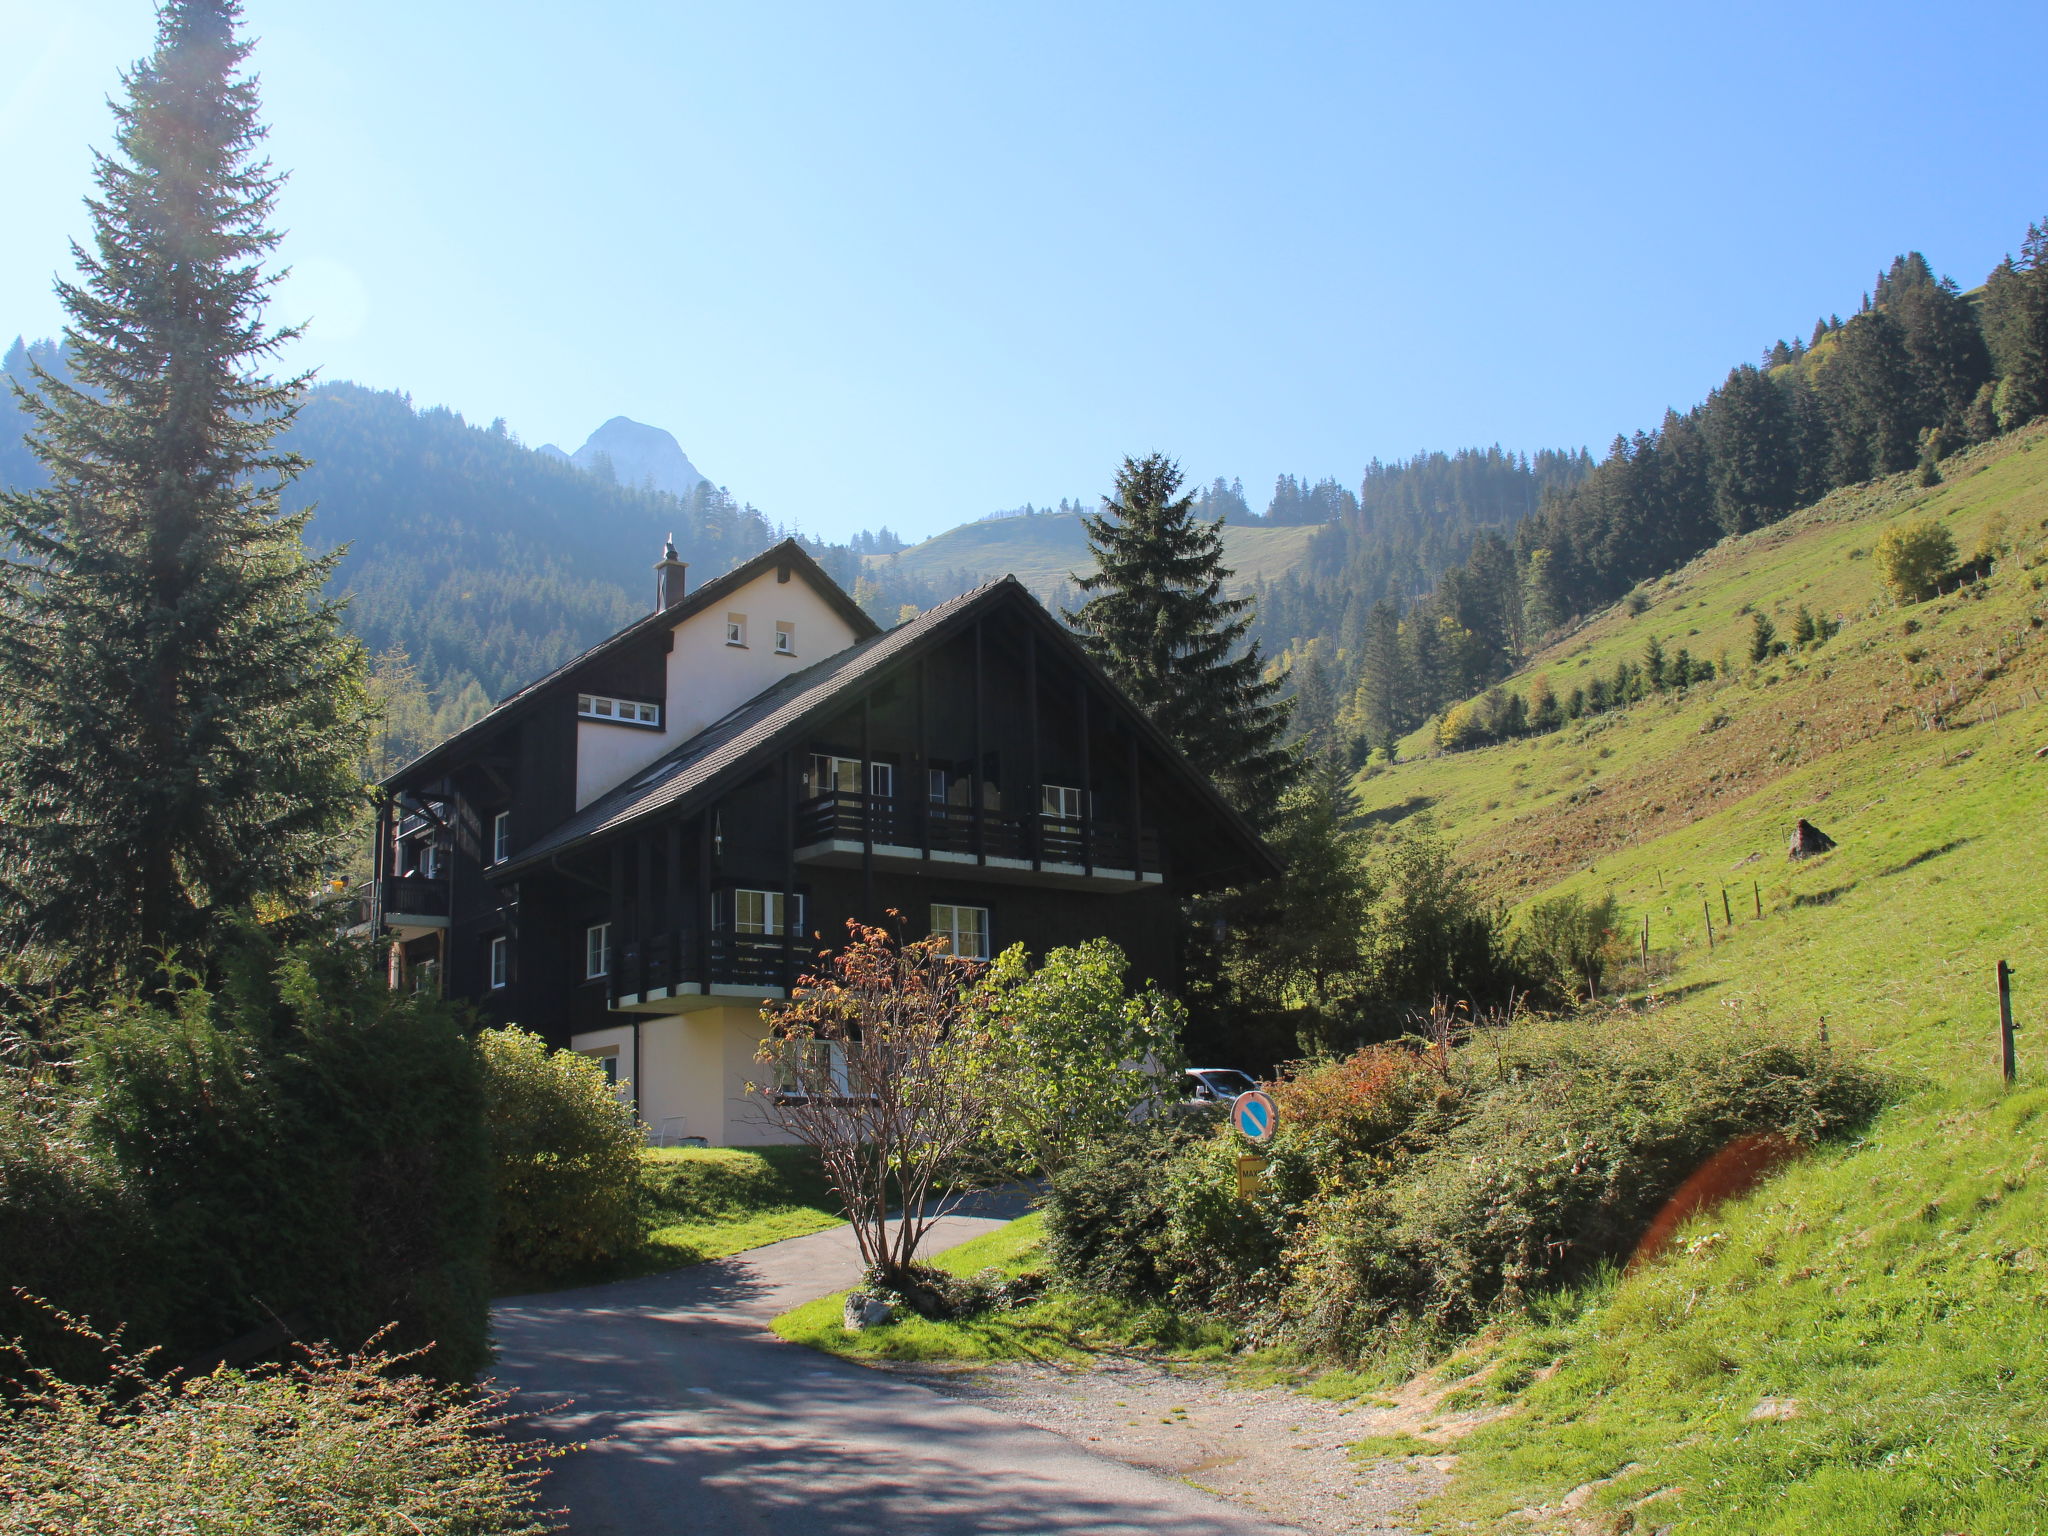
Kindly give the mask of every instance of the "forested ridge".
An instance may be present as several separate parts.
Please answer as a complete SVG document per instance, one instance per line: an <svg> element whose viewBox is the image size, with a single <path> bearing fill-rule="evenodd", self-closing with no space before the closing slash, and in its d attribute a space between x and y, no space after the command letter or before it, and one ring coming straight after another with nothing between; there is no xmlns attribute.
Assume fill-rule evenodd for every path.
<svg viewBox="0 0 2048 1536"><path fill-rule="evenodd" d="M1916 252L1896 258L1847 321L1832 316L1734 369L1700 404L1614 440L1598 462L1584 449L1520 453L1495 445L1368 464L1356 486L1283 474L1262 512L1254 512L1241 483L1216 480L1196 494L1197 512L1235 524L1316 527L1299 568L1255 585L1253 638L1276 667L1291 671L1301 732L1356 761L1503 676L1544 637L1730 535L1768 523L1842 485L1915 468L1933 478L1943 457L2048 411L2048 234L2038 225L1978 289L1964 293ZM460 721L645 611L652 553L671 531L698 580L717 574L789 531L708 483L684 499L618 484L527 448L498 423L478 428L444 407L417 408L405 394L334 382L312 389L283 442L312 462L291 499L318 504L310 535L316 547L350 546L335 583L352 594L350 621L372 650L409 669L440 730ZM883 624L956 593L980 573L912 573L867 557L901 547L887 529L842 543L804 542ZM0 485L38 483L12 399L0 399ZM61 371L57 347L14 343L3 369L25 382L29 357Z"/></svg>

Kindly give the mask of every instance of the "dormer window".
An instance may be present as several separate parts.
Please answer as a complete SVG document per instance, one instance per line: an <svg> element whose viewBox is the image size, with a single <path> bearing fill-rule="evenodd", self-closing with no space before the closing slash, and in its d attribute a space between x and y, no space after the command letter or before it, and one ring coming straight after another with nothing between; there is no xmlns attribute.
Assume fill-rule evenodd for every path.
<svg viewBox="0 0 2048 1536"><path fill-rule="evenodd" d="M774 650L777 654L788 655L795 655L794 624L784 621L777 621L775 628Z"/></svg>
<svg viewBox="0 0 2048 1536"><path fill-rule="evenodd" d="M580 717L604 722L660 728L661 723L661 705L652 703L591 694L579 694L577 710Z"/></svg>
<svg viewBox="0 0 2048 1536"><path fill-rule="evenodd" d="M745 629L747 624L745 614L729 612L726 617L726 644L730 646L742 647L746 645Z"/></svg>

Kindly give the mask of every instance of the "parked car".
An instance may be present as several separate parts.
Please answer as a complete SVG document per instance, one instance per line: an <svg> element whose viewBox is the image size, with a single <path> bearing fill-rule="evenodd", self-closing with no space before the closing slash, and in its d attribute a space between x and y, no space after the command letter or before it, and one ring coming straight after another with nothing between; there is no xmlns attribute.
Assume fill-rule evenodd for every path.
<svg viewBox="0 0 2048 1536"><path fill-rule="evenodd" d="M1250 1076L1236 1069L1220 1068L1188 1068L1185 1075L1189 1082L1186 1102L1197 1105L1210 1104L1231 1105L1242 1094L1257 1088L1257 1082Z"/></svg>

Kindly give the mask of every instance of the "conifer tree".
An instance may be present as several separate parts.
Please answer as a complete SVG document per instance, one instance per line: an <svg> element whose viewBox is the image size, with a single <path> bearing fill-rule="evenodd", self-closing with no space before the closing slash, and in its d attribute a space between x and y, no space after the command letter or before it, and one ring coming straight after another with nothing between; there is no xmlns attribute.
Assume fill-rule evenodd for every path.
<svg viewBox="0 0 2048 1536"><path fill-rule="evenodd" d="M2007 431L2048 412L2048 218L2030 226L2019 257L2004 259L1986 281L1984 296L1984 333L1999 376L1994 397L1997 425Z"/></svg>
<svg viewBox="0 0 2048 1536"><path fill-rule="evenodd" d="M1221 522L1204 522L1193 515L1192 497L1177 495L1183 479L1177 465L1157 453L1140 460L1126 458L1103 510L1083 519L1098 569L1077 583L1088 599L1066 616L1089 651L1202 771L1210 775L1255 823L1267 821L1298 766L1284 742L1290 712L1277 681L1265 679L1258 645L1243 643L1251 624L1250 601L1221 595L1230 573L1222 564Z"/></svg>
<svg viewBox="0 0 2048 1536"><path fill-rule="evenodd" d="M153 54L124 75L114 153L96 156L90 250L73 247L79 280L59 283L71 379L40 368L21 400L49 486L0 498L0 693L11 716L0 744L0 944L44 956L85 980L135 975L159 946L201 963L218 922L255 904L308 894L361 804L363 657L320 592L334 561L308 559L301 538L307 514L282 511L281 494L303 464L270 444L292 417L305 380L267 375L268 357L295 332L264 326L265 260L280 238L268 225L281 178L259 154L263 131L235 0L163 0Z"/></svg>

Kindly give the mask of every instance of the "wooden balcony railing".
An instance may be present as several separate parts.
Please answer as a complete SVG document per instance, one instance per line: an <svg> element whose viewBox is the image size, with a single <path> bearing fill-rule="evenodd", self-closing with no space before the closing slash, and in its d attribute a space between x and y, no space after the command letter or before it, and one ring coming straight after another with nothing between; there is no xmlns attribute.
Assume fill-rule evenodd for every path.
<svg viewBox="0 0 2048 1536"><path fill-rule="evenodd" d="M1063 819L840 791L805 799L798 807L797 841L800 847L827 842L865 842L871 837L875 845L1066 865L1157 872L1162 869L1157 834L1146 829L1134 835L1128 824L1096 818Z"/></svg>
<svg viewBox="0 0 2048 1536"><path fill-rule="evenodd" d="M381 911L388 922L407 916L446 918L450 915L450 892L448 879L413 875L385 876L381 896Z"/></svg>
<svg viewBox="0 0 2048 1536"><path fill-rule="evenodd" d="M613 954L612 998L687 993L703 985L787 991L812 965L817 948L804 934L745 934L726 931L662 930L640 939L628 938Z"/></svg>

